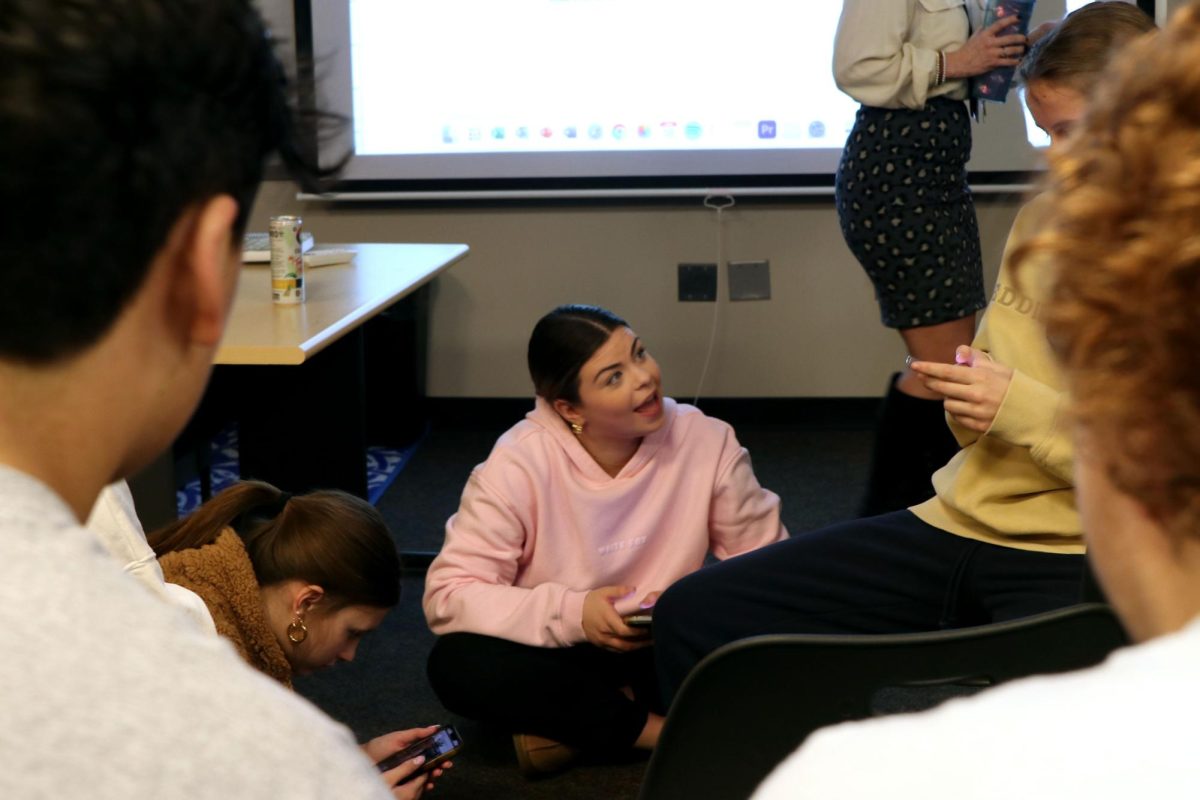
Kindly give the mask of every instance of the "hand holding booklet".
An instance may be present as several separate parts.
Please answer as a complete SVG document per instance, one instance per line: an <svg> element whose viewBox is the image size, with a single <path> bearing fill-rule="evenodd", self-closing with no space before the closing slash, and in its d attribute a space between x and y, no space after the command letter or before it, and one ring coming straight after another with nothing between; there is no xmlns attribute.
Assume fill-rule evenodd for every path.
<svg viewBox="0 0 1200 800"><path fill-rule="evenodd" d="M1018 22L1005 30L1005 33L1014 33L1027 34L1036 0L983 0L983 17L979 29L985 28L1000 20L1014 16L1018 17ZM981 100L996 102L1005 102L1015 71L1015 67L998 67L990 71L971 79L970 91L971 97Z"/></svg>

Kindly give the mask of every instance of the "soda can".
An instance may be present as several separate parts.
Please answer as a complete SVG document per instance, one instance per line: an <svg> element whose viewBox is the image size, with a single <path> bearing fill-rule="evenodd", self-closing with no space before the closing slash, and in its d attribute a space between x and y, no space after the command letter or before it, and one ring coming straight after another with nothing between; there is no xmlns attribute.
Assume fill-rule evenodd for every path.
<svg viewBox="0 0 1200 800"><path fill-rule="evenodd" d="M294 216L276 216L270 218L268 232L270 241L272 298L274 303L287 305L303 303L305 299L304 265L301 238L302 218Z"/></svg>

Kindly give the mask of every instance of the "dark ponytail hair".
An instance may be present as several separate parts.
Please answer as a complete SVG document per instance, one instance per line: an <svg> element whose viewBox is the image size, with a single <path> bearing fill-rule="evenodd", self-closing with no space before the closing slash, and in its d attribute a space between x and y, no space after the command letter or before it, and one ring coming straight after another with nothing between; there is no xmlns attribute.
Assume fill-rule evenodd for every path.
<svg viewBox="0 0 1200 800"><path fill-rule="evenodd" d="M556 308L540 319L532 332L527 351L528 366L536 394L552 404L558 398L574 404L579 402L579 373L582 366L608 339L616 328L628 327L628 323L608 310L592 305L564 305Z"/></svg>
<svg viewBox="0 0 1200 800"><path fill-rule="evenodd" d="M323 490L292 496L263 481L242 481L217 494L190 515L152 533L147 538L157 556L212 544L225 528L231 528L242 538L260 587L295 578L324 588L333 609L355 604L389 609L398 603L400 595L400 563L394 541L381 515L369 502L339 490Z"/></svg>

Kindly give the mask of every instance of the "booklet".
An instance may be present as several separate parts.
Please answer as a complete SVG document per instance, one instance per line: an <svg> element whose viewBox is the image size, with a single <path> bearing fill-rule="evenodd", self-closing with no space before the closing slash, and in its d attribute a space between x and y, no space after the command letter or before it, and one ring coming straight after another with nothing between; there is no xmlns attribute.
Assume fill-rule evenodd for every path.
<svg viewBox="0 0 1200 800"><path fill-rule="evenodd" d="M269 235L265 232L248 232L244 234L242 259L244 263L269 262L271 257L270 250ZM314 244L313 234L303 230L301 234L301 243L302 253L306 253L312 249Z"/></svg>
<svg viewBox="0 0 1200 800"><path fill-rule="evenodd" d="M1008 34L1016 33L1027 34L1036 0L983 0L982 23L976 30L985 28L998 20L1016 16L1019 21L1005 30ZM970 96L975 99L993 102L1005 102L1015 73L1015 67L999 67L988 72L972 78L970 82Z"/></svg>

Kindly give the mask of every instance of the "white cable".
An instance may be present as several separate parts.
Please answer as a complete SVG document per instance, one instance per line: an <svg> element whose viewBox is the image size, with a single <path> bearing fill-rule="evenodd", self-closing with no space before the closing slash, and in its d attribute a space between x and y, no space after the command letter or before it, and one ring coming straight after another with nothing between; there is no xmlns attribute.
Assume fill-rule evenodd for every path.
<svg viewBox="0 0 1200 800"><path fill-rule="evenodd" d="M703 206L716 210L716 244L717 290L714 299L714 307L709 341L707 351L693 401L693 405L697 406L704 382L711 360L715 344L715 338L718 326L720 303L720 265L724 263L723 216L723 211L735 205L735 198L730 195L708 195L703 202Z"/></svg>

